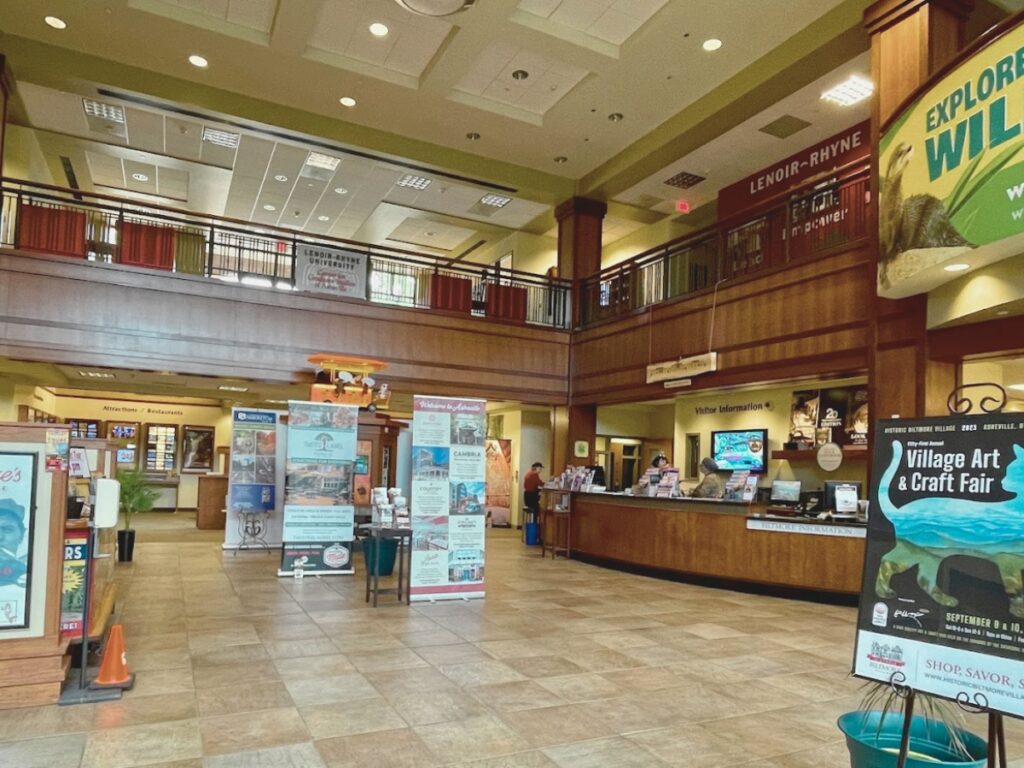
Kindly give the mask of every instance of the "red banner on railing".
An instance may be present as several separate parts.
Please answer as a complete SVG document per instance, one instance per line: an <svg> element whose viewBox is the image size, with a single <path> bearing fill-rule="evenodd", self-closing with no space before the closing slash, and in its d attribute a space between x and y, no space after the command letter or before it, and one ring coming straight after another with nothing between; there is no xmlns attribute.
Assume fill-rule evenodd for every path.
<svg viewBox="0 0 1024 768"><path fill-rule="evenodd" d="M720 190L718 194L718 219L723 221L752 208L778 194L795 187L815 176L859 160L868 158L870 154L870 122L865 121L810 147Z"/></svg>

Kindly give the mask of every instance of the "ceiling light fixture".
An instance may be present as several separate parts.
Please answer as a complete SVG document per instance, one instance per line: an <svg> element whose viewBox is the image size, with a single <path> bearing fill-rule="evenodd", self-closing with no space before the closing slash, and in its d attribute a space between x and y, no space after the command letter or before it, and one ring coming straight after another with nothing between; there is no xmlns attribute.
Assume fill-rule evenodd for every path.
<svg viewBox="0 0 1024 768"><path fill-rule="evenodd" d="M220 385L218 388L219 390L233 392L248 392L250 388L231 385Z"/></svg>
<svg viewBox="0 0 1024 768"><path fill-rule="evenodd" d="M554 162L557 164L563 164L567 162L568 158L564 156L559 156L554 158Z"/></svg>
<svg viewBox="0 0 1024 768"><path fill-rule="evenodd" d="M525 70L519 69L512 72L512 79L519 81L524 80L528 78L530 74Z"/></svg>
<svg viewBox="0 0 1024 768"><path fill-rule="evenodd" d="M231 149L237 149L240 141L240 135L237 133L206 127L204 125L202 139L204 142Z"/></svg>
<svg viewBox="0 0 1024 768"><path fill-rule="evenodd" d="M276 211L276 206L275 206L271 204L266 204L262 206L265 211L272 212Z"/></svg>
<svg viewBox="0 0 1024 768"><path fill-rule="evenodd" d="M149 182L149 176L145 174L136 172L131 175L132 179L139 182Z"/></svg>
<svg viewBox="0 0 1024 768"><path fill-rule="evenodd" d="M326 215L321 215L317 217L318 221L325 222L329 221L330 217Z"/></svg>
<svg viewBox="0 0 1024 768"><path fill-rule="evenodd" d="M470 132L466 134L466 138L471 141L476 141L480 139L480 134L476 132Z"/></svg>
<svg viewBox="0 0 1024 768"><path fill-rule="evenodd" d="M500 195L490 193L484 195L479 202L484 205L491 206L497 208L502 208L512 202L512 198Z"/></svg>
<svg viewBox="0 0 1024 768"><path fill-rule="evenodd" d="M705 51L712 52L719 50L723 44L721 40L717 38L709 38L702 43L702 47Z"/></svg>
<svg viewBox="0 0 1024 768"><path fill-rule="evenodd" d="M350 108L356 106L356 100L351 97L346 96L339 98L339 103L344 106Z"/></svg>
<svg viewBox="0 0 1024 768"><path fill-rule="evenodd" d="M204 57L200 55L196 54L191 54L188 58L189 63L198 68L207 68L209 64L208 60Z"/></svg>
<svg viewBox="0 0 1024 768"><path fill-rule="evenodd" d="M310 152L306 160L305 165L330 171L335 171L340 164L341 160L335 157L316 152Z"/></svg>
<svg viewBox="0 0 1024 768"><path fill-rule="evenodd" d="M1000 310L995 313L998 316L1006 316L1010 313L1009 312L1008 310Z"/></svg>
<svg viewBox="0 0 1024 768"><path fill-rule="evenodd" d="M1012 385L1008 385L1007 388L1010 389L1020 391L1024 391L1024 384L1014 384Z"/></svg>
<svg viewBox="0 0 1024 768"><path fill-rule="evenodd" d="M333 189L335 193L340 195L344 195L348 193L347 189L343 187L337 187Z"/></svg>
<svg viewBox="0 0 1024 768"><path fill-rule="evenodd" d="M427 231L423 234L427 237L432 237L436 236L436 232L432 231Z"/></svg>
<svg viewBox="0 0 1024 768"><path fill-rule="evenodd" d="M288 181L288 177L286 175L282 174L278 174L274 176L274 179L279 182L286 182Z"/></svg>
<svg viewBox="0 0 1024 768"><path fill-rule="evenodd" d="M423 191L431 184L432 180L428 178L415 175L409 174L400 179L396 184L397 186L411 188Z"/></svg>
<svg viewBox="0 0 1024 768"><path fill-rule="evenodd" d="M116 379L115 374L105 372L93 371L81 371L77 371L81 377L99 379Z"/></svg>
<svg viewBox="0 0 1024 768"><path fill-rule="evenodd" d="M64 30L67 26L66 22L60 18L55 16L47 16L43 19L47 25L57 30Z"/></svg>
<svg viewBox="0 0 1024 768"><path fill-rule="evenodd" d="M84 111L87 116L96 117L113 123L124 124L125 120L124 109L120 106L85 98L83 102Z"/></svg>
<svg viewBox="0 0 1024 768"><path fill-rule="evenodd" d="M614 123L621 122L624 118L623 113L611 113L608 117L609 121Z"/></svg>
<svg viewBox="0 0 1024 768"><path fill-rule="evenodd" d="M944 267L944 271L953 273L965 271L970 269L970 265L966 263L952 263L954 264L949 264Z"/></svg>
<svg viewBox="0 0 1024 768"><path fill-rule="evenodd" d="M394 0L404 9L418 15L435 17L452 15L466 10L474 5L477 0Z"/></svg>
<svg viewBox="0 0 1024 768"><path fill-rule="evenodd" d="M847 80L824 92L821 97L824 100L843 106L851 106L870 97L874 89L873 83L869 80L858 75L851 75Z"/></svg>
<svg viewBox="0 0 1024 768"><path fill-rule="evenodd" d="M376 37L384 37L388 35L389 29L387 25L379 22L374 22L369 25L369 30L372 35Z"/></svg>

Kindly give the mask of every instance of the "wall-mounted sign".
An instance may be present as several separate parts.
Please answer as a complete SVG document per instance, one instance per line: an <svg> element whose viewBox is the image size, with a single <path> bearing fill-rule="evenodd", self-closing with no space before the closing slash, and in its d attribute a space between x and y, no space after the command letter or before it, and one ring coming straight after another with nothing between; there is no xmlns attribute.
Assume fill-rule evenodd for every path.
<svg viewBox="0 0 1024 768"><path fill-rule="evenodd" d="M870 153L870 122L865 121L789 157L719 191L718 196L718 219L727 219L759 204L815 176L868 157Z"/></svg>
<svg viewBox="0 0 1024 768"><path fill-rule="evenodd" d="M881 296L900 298L929 290L952 278L942 268L954 262L966 262L975 267L1020 253L1024 238L1024 138L1021 121L1024 93L1020 86L1024 56L1024 24L994 35L993 40L930 86L885 128L879 144L879 248L878 291Z"/></svg>
<svg viewBox="0 0 1024 768"><path fill-rule="evenodd" d="M1020 577L1024 561L1024 435L1020 413L991 416L879 421L877 425L867 540L854 664L855 675L887 683L898 670L903 684L916 691L974 702L982 697L993 711L1024 715L1020 681L1024 679L1024 591Z"/></svg>
<svg viewBox="0 0 1024 768"><path fill-rule="evenodd" d="M688 378L717 370L717 351L707 353L677 360L647 365L647 384Z"/></svg>
<svg viewBox="0 0 1024 768"><path fill-rule="evenodd" d="M297 243L295 259L295 285L300 290L350 298L367 299L367 255L363 253Z"/></svg>
<svg viewBox="0 0 1024 768"><path fill-rule="evenodd" d="M789 441L801 449L832 442L842 445L867 446L869 423L868 391L865 385L850 386L794 391L792 395L790 420Z"/></svg>
<svg viewBox="0 0 1024 768"><path fill-rule="evenodd" d="M587 458L590 453L590 449L589 442L584 440L574 441L574 457L579 458Z"/></svg>
<svg viewBox="0 0 1024 768"><path fill-rule="evenodd" d="M820 445L816 453L816 458L818 466L824 471L829 472L836 471L842 465L844 457L842 447L833 442Z"/></svg>

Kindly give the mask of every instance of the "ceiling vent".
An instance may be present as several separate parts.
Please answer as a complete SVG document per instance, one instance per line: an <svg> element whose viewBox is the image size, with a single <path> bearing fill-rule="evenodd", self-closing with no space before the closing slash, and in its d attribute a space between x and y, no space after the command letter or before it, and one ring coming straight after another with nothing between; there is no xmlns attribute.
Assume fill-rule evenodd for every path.
<svg viewBox="0 0 1024 768"><path fill-rule="evenodd" d="M82 101L88 127L91 132L110 137L127 138L125 110L120 106L86 98Z"/></svg>
<svg viewBox="0 0 1024 768"><path fill-rule="evenodd" d="M440 17L447 16L467 10L475 4L476 0L395 0L397 4L406 10L421 16Z"/></svg>
<svg viewBox="0 0 1024 768"><path fill-rule="evenodd" d="M786 114L759 129L760 132L773 136L780 139L785 139L810 126L810 123L794 116Z"/></svg>
<svg viewBox="0 0 1024 768"><path fill-rule="evenodd" d="M684 171L676 174L662 183L672 187L680 189L688 189L704 181L706 177Z"/></svg>

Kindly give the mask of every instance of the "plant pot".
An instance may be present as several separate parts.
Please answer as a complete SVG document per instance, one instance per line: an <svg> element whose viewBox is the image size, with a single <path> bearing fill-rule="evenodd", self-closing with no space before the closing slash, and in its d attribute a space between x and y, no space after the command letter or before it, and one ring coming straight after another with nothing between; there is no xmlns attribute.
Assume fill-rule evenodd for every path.
<svg viewBox="0 0 1024 768"><path fill-rule="evenodd" d="M136 533L134 529L126 530L122 529L117 531L118 553L118 562L132 562L135 543L135 537Z"/></svg>
<svg viewBox="0 0 1024 768"><path fill-rule="evenodd" d="M904 719L902 713L890 712L883 719L880 711L857 711L842 715L838 721L839 728L845 735L851 758L851 768L896 768ZM950 729L942 723L915 715L911 720L908 758L905 768L933 768L944 766L981 768L987 764L987 744L985 740L967 731L958 730L969 756L960 755L950 744Z"/></svg>

